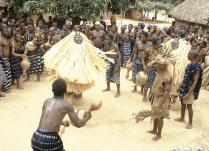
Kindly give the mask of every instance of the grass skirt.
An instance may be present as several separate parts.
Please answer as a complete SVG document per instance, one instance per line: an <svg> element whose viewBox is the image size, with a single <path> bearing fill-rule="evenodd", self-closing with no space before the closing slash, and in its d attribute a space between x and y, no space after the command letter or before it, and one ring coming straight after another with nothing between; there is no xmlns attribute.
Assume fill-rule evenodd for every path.
<svg viewBox="0 0 209 151"><path fill-rule="evenodd" d="M46 67L47 68L55 71L57 77L61 77L61 78L65 79L68 85L68 90L69 92L73 92L77 94L79 94L86 90L90 88L94 85L97 75L97 73L102 72L104 72L106 68L105 59L106 56L101 51L95 47L93 45L84 34L80 33L81 37L83 38L83 42L80 44L75 43L74 38L74 37L76 33L72 31L72 33L59 42L55 45L43 56L44 60L44 63Z"/></svg>

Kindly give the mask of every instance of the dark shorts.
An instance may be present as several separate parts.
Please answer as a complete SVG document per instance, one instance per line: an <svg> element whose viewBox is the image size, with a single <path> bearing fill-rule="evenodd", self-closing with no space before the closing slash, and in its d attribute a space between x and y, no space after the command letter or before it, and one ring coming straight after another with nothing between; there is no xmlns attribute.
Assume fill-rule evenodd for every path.
<svg viewBox="0 0 209 151"><path fill-rule="evenodd" d="M35 131L31 140L31 144L33 151L65 151L63 147L63 144L61 139L59 135L55 132L47 132L47 131L42 129L38 129L37 131L36 129L36 133Z"/></svg>

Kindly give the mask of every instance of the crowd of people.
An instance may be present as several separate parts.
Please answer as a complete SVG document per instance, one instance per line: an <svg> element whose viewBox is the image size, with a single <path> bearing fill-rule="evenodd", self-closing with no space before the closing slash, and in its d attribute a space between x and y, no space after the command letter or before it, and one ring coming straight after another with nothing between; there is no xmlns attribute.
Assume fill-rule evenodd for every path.
<svg viewBox="0 0 209 151"><path fill-rule="evenodd" d="M188 27L183 26L177 29L174 21L170 27L161 29L154 25L145 26L145 24L141 22L136 25L122 25L119 30L114 18L111 19L111 25L107 25L102 17L97 21L92 24L85 21L79 25L75 25L68 21L60 25L57 21L50 16L47 23L44 19L41 14L36 23L31 18L17 17L8 17L0 18L0 27L1 31L0 40L0 97L4 97L6 92L9 91L12 84L16 85L18 89L23 89L24 85L20 80L23 75L23 70L21 66L21 62L24 58L28 58L30 65L27 71L24 81L30 80L32 74L37 75L37 81L41 81L41 76L44 70L44 65L42 56L54 45L67 36L75 29L85 34L92 42L94 46L105 52L113 51L111 54L107 54L108 58L113 58L114 62L107 62L107 68L106 77L107 87L104 92L111 90L110 85L111 81L116 84L117 92L115 97L121 96L120 85L120 74L121 68L128 67L126 78L129 78L130 71L132 71L132 79L134 86L133 93L137 91L137 74L142 71L148 75L148 79L141 87L141 92L144 96L143 101L148 100L152 102L154 125L153 129L151 133L157 134L155 139L158 140L161 136L161 132L163 125L163 118L168 117L169 102L172 79L166 68L169 61L162 57L164 53L162 47L166 42L173 38L178 39L183 39L191 46L191 50L188 55L188 58L191 62L185 70L185 76L181 85L178 90L182 104L181 113L181 118L176 120L183 123L186 107L189 112L189 123L186 128L191 128L193 115L192 104L198 97L202 82L203 71L207 66L206 57L209 56L209 29L196 25L192 25ZM178 48L178 44L173 46ZM208 82L204 87L208 87Z"/></svg>

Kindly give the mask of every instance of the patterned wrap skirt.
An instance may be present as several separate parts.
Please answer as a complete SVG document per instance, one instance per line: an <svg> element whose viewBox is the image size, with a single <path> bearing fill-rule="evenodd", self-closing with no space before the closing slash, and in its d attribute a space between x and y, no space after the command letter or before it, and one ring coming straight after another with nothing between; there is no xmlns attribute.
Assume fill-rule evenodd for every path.
<svg viewBox="0 0 209 151"><path fill-rule="evenodd" d="M28 59L30 63L30 67L28 71L27 70L28 74L31 74L42 73L43 68L42 65L41 53L40 52L36 52L33 54L34 53L30 53L26 56L28 56Z"/></svg>
<svg viewBox="0 0 209 151"><path fill-rule="evenodd" d="M132 44L131 40L127 39L126 39L122 45L121 49L122 55L122 65L126 65L131 56L132 52Z"/></svg>
<svg viewBox="0 0 209 151"><path fill-rule="evenodd" d="M2 86L5 81L6 83L6 77L4 72L4 68L3 70L1 63L0 66L0 93L2 90Z"/></svg>
<svg viewBox="0 0 209 151"><path fill-rule="evenodd" d="M11 69L12 78L15 79L20 78L21 74L22 74L22 70L20 65L21 61L22 60L18 57L12 56L9 58L9 61Z"/></svg>
<svg viewBox="0 0 209 151"><path fill-rule="evenodd" d="M5 67L4 63L2 63L4 62L0 60L0 63L4 71L4 72L6 79L5 81L4 79L4 82L2 86L2 90L5 91L6 91L10 88L12 80L11 70L9 62L9 59L7 59L5 60L6 64L10 67Z"/></svg>
<svg viewBox="0 0 209 151"><path fill-rule="evenodd" d="M157 69L154 67L152 67L148 72L148 79L144 87L146 89L152 88L153 83L156 76Z"/></svg>
<svg viewBox="0 0 209 151"><path fill-rule="evenodd" d="M138 72L143 71L143 65L139 59L134 59L132 73L132 79L133 83L136 83L136 76Z"/></svg>
<svg viewBox="0 0 209 151"><path fill-rule="evenodd" d="M114 64L108 61L107 60L107 64L106 79L107 82L112 82L118 84L120 84L120 70L115 72L116 71L114 71L118 62L117 58L116 60L115 58L115 63Z"/></svg>
<svg viewBox="0 0 209 151"><path fill-rule="evenodd" d="M36 130L33 135L31 141L31 146L33 150L34 151L64 151L63 144L63 143L59 135L55 132L49 132L45 130L41 129Z"/></svg>

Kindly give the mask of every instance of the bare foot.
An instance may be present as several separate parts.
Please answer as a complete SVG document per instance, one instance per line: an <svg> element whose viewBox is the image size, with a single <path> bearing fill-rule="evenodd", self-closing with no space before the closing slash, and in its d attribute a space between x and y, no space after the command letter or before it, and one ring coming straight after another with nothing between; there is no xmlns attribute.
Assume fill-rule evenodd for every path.
<svg viewBox="0 0 209 151"><path fill-rule="evenodd" d="M22 86L18 86L17 89L21 90L25 90L24 89Z"/></svg>
<svg viewBox="0 0 209 151"><path fill-rule="evenodd" d="M120 93L116 93L115 98L116 98L120 97Z"/></svg>
<svg viewBox="0 0 209 151"><path fill-rule="evenodd" d="M156 131L152 130L146 132L152 134L156 135L158 133Z"/></svg>
<svg viewBox="0 0 209 151"><path fill-rule="evenodd" d="M5 94L1 92L0 93L0 97L5 97Z"/></svg>
<svg viewBox="0 0 209 151"><path fill-rule="evenodd" d="M185 123L185 120L181 118L177 118L176 120L175 118L175 121L183 123Z"/></svg>
<svg viewBox="0 0 209 151"><path fill-rule="evenodd" d="M143 102L147 102L147 101L146 97L143 97Z"/></svg>
<svg viewBox="0 0 209 151"><path fill-rule="evenodd" d="M11 94L11 90L6 90L5 93L9 94L10 92Z"/></svg>
<svg viewBox="0 0 209 151"><path fill-rule="evenodd" d="M186 127L186 129L192 129L192 124L189 123Z"/></svg>
<svg viewBox="0 0 209 151"><path fill-rule="evenodd" d="M68 97L69 96L75 94L72 92L67 92Z"/></svg>
<svg viewBox="0 0 209 151"><path fill-rule="evenodd" d="M103 92L107 92L111 90L108 88L102 91Z"/></svg>
<svg viewBox="0 0 209 151"><path fill-rule="evenodd" d="M161 138L161 136L157 135L153 138L153 141L159 141Z"/></svg>
<svg viewBox="0 0 209 151"><path fill-rule="evenodd" d="M36 82L40 82L42 80L38 79L37 78Z"/></svg>
<svg viewBox="0 0 209 151"><path fill-rule="evenodd" d="M27 82L31 80L28 79L26 79L22 82Z"/></svg>
<svg viewBox="0 0 209 151"><path fill-rule="evenodd" d="M135 93L138 91L135 89L134 89L130 92Z"/></svg>

